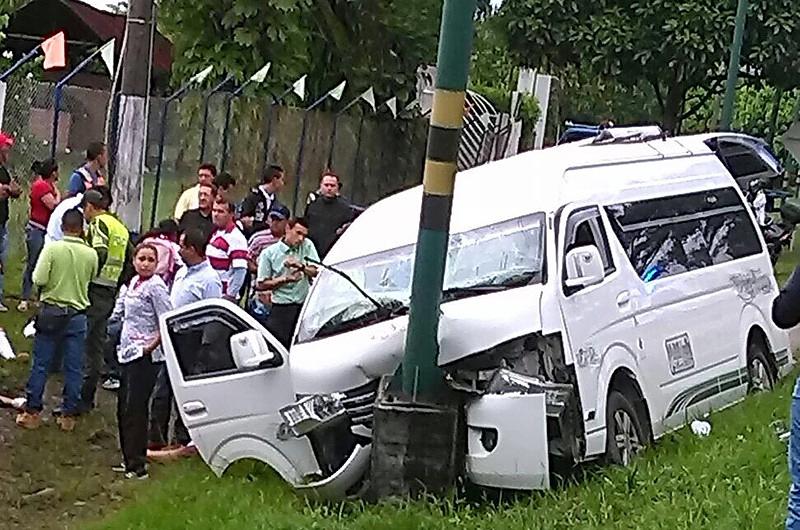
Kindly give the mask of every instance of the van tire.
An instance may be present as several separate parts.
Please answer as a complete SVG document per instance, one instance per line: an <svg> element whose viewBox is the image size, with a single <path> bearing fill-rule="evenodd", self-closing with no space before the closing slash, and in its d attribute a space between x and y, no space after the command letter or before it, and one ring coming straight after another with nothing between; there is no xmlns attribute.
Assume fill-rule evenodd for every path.
<svg viewBox="0 0 800 530"><path fill-rule="evenodd" d="M609 395L606 410L606 450L605 459L607 463L624 466L628 466L637 453L644 449L647 442L646 433L636 412L636 408L625 395L616 390L612 390Z"/></svg>
<svg viewBox="0 0 800 530"><path fill-rule="evenodd" d="M749 394L773 390L775 383L775 376L770 362L769 361L768 353L763 341L756 338L751 338L748 345L747 355L748 389Z"/></svg>

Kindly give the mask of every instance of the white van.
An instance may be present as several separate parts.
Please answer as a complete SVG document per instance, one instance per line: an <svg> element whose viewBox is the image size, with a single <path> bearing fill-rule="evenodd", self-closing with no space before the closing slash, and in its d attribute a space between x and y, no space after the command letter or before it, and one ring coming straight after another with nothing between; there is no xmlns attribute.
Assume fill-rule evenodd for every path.
<svg viewBox="0 0 800 530"><path fill-rule="evenodd" d="M791 368L788 335L771 324L770 307L778 289L763 241L732 177L699 136L650 141L587 141L524 154L469 170L457 176L439 333L439 361L451 386L464 394L467 431L466 477L478 485L522 489L547 488L551 460L578 462L601 457L625 465L640 447L698 416L740 400L751 388L768 388ZM380 378L395 371L402 359L422 189L417 187L386 198L365 211L335 245L324 261L357 284L330 270L322 270L303 309L290 353L237 305L212 299L171 312L161 323L168 365L180 412L204 460L218 475L239 458L265 461L294 486L340 497L357 486L368 468L373 404Z"/></svg>

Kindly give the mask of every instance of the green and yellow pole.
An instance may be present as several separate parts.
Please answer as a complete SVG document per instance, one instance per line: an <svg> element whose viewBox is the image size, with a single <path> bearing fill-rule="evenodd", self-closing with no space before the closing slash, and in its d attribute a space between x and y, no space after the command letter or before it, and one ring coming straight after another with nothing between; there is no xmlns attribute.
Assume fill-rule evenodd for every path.
<svg viewBox="0 0 800 530"><path fill-rule="evenodd" d="M402 388L406 395L424 399L433 397L443 382L442 374L437 364L439 311L448 244L450 220L458 151L462 127L473 35L473 25L476 0L444 0L437 63L437 75L430 122L423 180L423 194L411 294L410 312L402 370Z"/></svg>
<svg viewBox="0 0 800 530"><path fill-rule="evenodd" d="M731 46L731 52L727 75L726 85L720 123L720 130L726 131L730 130L734 113L736 85L738 81L738 75L740 64L740 58L746 24L748 8L748 0L738 0L733 40Z"/></svg>

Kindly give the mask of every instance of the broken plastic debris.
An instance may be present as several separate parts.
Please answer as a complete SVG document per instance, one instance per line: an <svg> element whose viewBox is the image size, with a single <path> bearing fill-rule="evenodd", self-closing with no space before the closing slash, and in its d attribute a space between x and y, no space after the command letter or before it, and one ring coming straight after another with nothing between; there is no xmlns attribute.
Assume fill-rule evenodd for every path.
<svg viewBox="0 0 800 530"><path fill-rule="evenodd" d="M0 357L7 360L14 359L16 356L14 352L10 342L3 329L0 327Z"/></svg>
<svg viewBox="0 0 800 530"><path fill-rule="evenodd" d="M700 437L704 437L708 436L711 432L711 424L705 421L696 420L691 423L691 429L694 434Z"/></svg>
<svg viewBox="0 0 800 530"><path fill-rule="evenodd" d="M36 332L35 324L35 320L30 320L23 330L23 336L26 338L30 338L34 336Z"/></svg>

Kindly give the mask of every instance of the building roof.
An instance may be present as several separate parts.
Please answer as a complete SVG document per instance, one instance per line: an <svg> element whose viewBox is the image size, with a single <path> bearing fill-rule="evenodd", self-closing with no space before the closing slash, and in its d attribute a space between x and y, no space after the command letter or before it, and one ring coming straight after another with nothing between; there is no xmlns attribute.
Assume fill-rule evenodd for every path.
<svg viewBox="0 0 800 530"><path fill-rule="evenodd" d="M98 46L113 38L117 39L116 52L119 56L125 29L126 16L105 11L98 9L78 0L32 0L12 14L7 31L10 41L39 41L63 30L66 36L69 50L70 44ZM154 42L153 64L155 71L170 72L172 63L172 44L157 31Z"/></svg>

